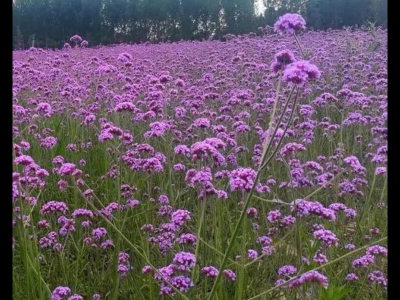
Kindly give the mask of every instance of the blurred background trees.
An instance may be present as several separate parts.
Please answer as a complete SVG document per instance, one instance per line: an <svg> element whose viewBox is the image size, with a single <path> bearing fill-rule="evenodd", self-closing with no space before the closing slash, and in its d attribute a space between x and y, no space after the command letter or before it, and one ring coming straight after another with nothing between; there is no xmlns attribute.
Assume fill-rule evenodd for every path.
<svg viewBox="0 0 400 300"><path fill-rule="evenodd" d="M387 0L381 0L13 0L13 49L26 49L32 46L47 48L60 48L72 35L77 34L89 41L89 45L104 45L117 43L160 42L184 40L218 39L228 34L237 34L260 33L258 27L272 26L279 16L287 12L300 14L307 20L307 27L316 30L322 30L330 28L341 28L345 26L361 26L371 22L378 26L387 27Z"/></svg>

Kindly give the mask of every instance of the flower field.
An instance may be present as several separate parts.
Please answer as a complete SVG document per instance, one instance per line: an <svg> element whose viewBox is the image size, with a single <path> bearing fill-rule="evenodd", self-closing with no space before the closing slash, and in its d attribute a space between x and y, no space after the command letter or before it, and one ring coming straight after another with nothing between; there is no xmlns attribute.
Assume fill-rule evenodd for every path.
<svg viewBox="0 0 400 300"><path fill-rule="evenodd" d="M325 299L386 299L387 292L387 31L380 28L346 28L341 30L307 31L301 17L288 14L281 17L275 25L275 31L264 35L231 37L224 41L184 41L175 43L102 46L73 46L54 51L34 48L13 52L13 163L12 186L13 216L13 299Z"/></svg>

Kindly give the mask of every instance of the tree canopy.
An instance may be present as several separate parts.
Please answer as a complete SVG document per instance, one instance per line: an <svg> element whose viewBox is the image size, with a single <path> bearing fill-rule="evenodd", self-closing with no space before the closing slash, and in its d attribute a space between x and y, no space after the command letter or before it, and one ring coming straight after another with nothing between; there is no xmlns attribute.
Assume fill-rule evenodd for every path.
<svg viewBox="0 0 400 300"><path fill-rule="evenodd" d="M288 12L301 14L307 20L307 27L314 29L340 28L344 26L362 25L371 22L385 27L387 23L387 0L221 0L13 0L13 49L26 49L33 45L46 48L61 48L65 42L69 42L70 37L77 34L88 40L90 45L125 43L177 41L181 40L221 38L227 34L233 34L258 33L260 27L273 24L280 15ZM257 8L259 4L263 5L261 11Z"/></svg>

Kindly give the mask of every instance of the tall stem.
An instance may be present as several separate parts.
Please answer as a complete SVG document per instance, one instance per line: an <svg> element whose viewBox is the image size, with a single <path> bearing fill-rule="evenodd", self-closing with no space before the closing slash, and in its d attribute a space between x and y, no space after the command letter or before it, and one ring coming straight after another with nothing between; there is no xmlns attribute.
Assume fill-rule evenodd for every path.
<svg viewBox="0 0 400 300"><path fill-rule="evenodd" d="M273 140L275 137L278 129L281 123L285 112L289 104L289 102L292 96L295 87L294 85L289 95L284 108L280 117L277 123L276 124L274 131L271 137L269 139L269 131L271 130L272 126L272 118L271 120L268 129L268 133L266 139L267 142L268 140L268 146L267 144L266 148L264 144L264 149L261 158L260 166L262 166L265 159L266 155L269 151L272 146L273 142ZM275 101L275 105L277 102L277 98L279 97L276 97Z"/></svg>
<svg viewBox="0 0 400 300"><path fill-rule="evenodd" d="M196 245L195 252L195 256L197 261L200 242L202 227L204 219L205 211L205 206L206 198L202 200L201 199L200 208L200 218L197 232L197 236L199 240ZM191 276L191 280L194 281L196 273L195 270L195 268L193 268Z"/></svg>
<svg viewBox="0 0 400 300"><path fill-rule="evenodd" d="M327 263L314 268L313 269L308 271L308 272L315 271L322 269L339 261L356 253L366 249L367 248L371 246L387 240L387 236L380 239L369 244L352 251L345 254ZM272 291L276 290L285 286L291 282L297 279L302 275L300 274L289 279L283 283L279 285L273 287L268 290L246 300L253 300L272 292Z"/></svg>
<svg viewBox="0 0 400 300"><path fill-rule="evenodd" d="M298 39L297 35L294 33L294 36L297 44L301 52L303 60L304 59L306 59L306 56Z"/></svg>
<svg viewBox="0 0 400 300"><path fill-rule="evenodd" d="M262 170L261 166L266 166L263 161L266 156L266 151L264 151L260 166L256 174L252 187L247 196L241 213L237 222L233 233L228 245L227 250L226 250L220 267L219 272L215 280L210 293L208 299L211 300L215 293L217 287L222 275L222 272L226 264L229 255L232 249L245 215L250 203L250 201L253 195L259 179ZM288 127L291 119L293 115L295 106L293 106L291 116L287 126ZM269 157L268 162L270 161L276 152L276 151ZM292 92L286 101L289 102ZM297 95L296 93L296 98L294 102L294 105L296 104ZM283 114L286 112L284 111L281 113ZM288 106L286 104L285 108ZM274 137L273 135L271 141Z"/></svg>
<svg viewBox="0 0 400 300"><path fill-rule="evenodd" d="M289 120L282 135L282 136L279 141L277 146L274 151L266 161L260 166L260 170L265 168L272 159L279 149L280 146L284 138L287 131L289 125L291 121L294 114L295 108L297 102L298 90L297 90L293 105L292 104L292 109L291 114L289 118ZM285 111L281 114L283 115L286 110L285 108Z"/></svg>
<svg viewBox="0 0 400 300"><path fill-rule="evenodd" d="M237 222L232 236L229 242L227 250L225 252L222 263L217 276L212 287L212 289L208 299L211 300L214 295L216 291L216 288L221 278L222 274L222 272L225 266L228 259L228 257L231 251L237 236L248 207L250 202L249 200L250 200L254 192L261 173L262 172L258 171L254 180L253 186L252 187L246 198L246 200L239 218Z"/></svg>

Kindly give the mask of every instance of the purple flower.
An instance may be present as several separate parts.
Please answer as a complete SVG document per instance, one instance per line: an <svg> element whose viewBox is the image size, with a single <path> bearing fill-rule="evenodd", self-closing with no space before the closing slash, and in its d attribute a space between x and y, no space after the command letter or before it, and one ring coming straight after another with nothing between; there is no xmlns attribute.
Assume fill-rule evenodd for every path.
<svg viewBox="0 0 400 300"><path fill-rule="evenodd" d="M309 62L304 60L300 60L292 63L288 65L285 69L283 73L283 81L289 83L296 84L301 86L305 84L307 81L317 79L320 77L321 73L317 67Z"/></svg>
<svg viewBox="0 0 400 300"><path fill-rule="evenodd" d="M370 254L363 256L357 259L356 259L352 262L352 266L355 268L362 267L360 268L365 268L374 263L375 261L375 257L372 255L368 255Z"/></svg>
<svg viewBox="0 0 400 300"><path fill-rule="evenodd" d="M327 257L321 253L318 253L314 255L313 260L313 261L319 265L326 264L328 261Z"/></svg>
<svg viewBox="0 0 400 300"><path fill-rule="evenodd" d="M193 282L187 277L183 276L176 276L171 279L170 282L172 285L182 292L187 293L190 288L194 286Z"/></svg>
<svg viewBox="0 0 400 300"><path fill-rule="evenodd" d="M346 217L351 218L355 218L357 214L355 210L353 209L348 208L344 210Z"/></svg>
<svg viewBox="0 0 400 300"><path fill-rule="evenodd" d="M258 217L258 213L257 209L253 207L249 207L246 212L247 216L249 217L256 218Z"/></svg>
<svg viewBox="0 0 400 300"><path fill-rule="evenodd" d="M200 118L196 119L193 123L193 125L196 127L202 128L206 128L210 127L210 120L206 118Z"/></svg>
<svg viewBox="0 0 400 300"><path fill-rule="evenodd" d="M293 54L290 50L286 49L279 52L275 55L274 60L271 65L270 67L271 71L276 72L278 72L286 67L286 65L290 64L296 61Z"/></svg>
<svg viewBox="0 0 400 300"><path fill-rule="evenodd" d="M316 271L310 271L305 273L299 278L289 283L289 288L294 288L302 285L309 282L317 282L321 284L325 289L328 287L328 281L327 277Z"/></svg>
<svg viewBox="0 0 400 300"><path fill-rule="evenodd" d="M84 216L86 217L93 218L93 216L94 216L92 211L85 209L77 209L72 213L72 217L75 218L84 217Z"/></svg>
<svg viewBox="0 0 400 300"><path fill-rule="evenodd" d="M343 211L347 209L346 205L342 203L333 203L329 205L329 209L331 209L337 212L338 211Z"/></svg>
<svg viewBox="0 0 400 300"><path fill-rule="evenodd" d="M118 260L119 264L122 264L127 265L129 262L129 254L128 254L124 252L119 252Z"/></svg>
<svg viewBox="0 0 400 300"><path fill-rule="evenodd" d="M252 186L253 186L254 180L256 176L256 172L253 169L249 168L239 168L232 171L231 172L229 182L230 187L231 191L236 191L236 190L249 192Z"/></svg>
<svg viewBox="0 0 400 300"><path fill-rule="evenodd" d="M212 266L207 266L209 267L205 267L201 269L202 273L206 276L210 278L215 278L217 277L219 273L218 269L216 269L216 268Z"/></svg>
<svg viewBox="0 0 400 300"><path fill-rule="evenodd" d="M387 168L385 167L377 167L375 170L375 175L379 176L380 175L385 175L387 171Z"/></svg>
<svg viewBox="0 0 400 300"><path fill-rule="evenodd" d="M225 158L217 149L208 143L204 142L206 141L200 141L202 142L197 142L191 146L190 151L191 156L194 161L201 160L205 159L210 156L212 157L215 165L218 166L222 166L226 165Z"/></svg>
<svg viewBox="0 0 400 300"><path fill-rule="evenodd" d="M347 274L346 279L348 281L355 281L359 280L359 278L356 274L352 273L348 273L350 274Z"/></svg>
<svg viewBox="0 0 400 300"><path fill-rule="evenodd" d="M281 216L281 212L278 210L274 210L276 211L270 211L267 216L267 220L271 223L275 223L278 222Z"/></svg>
<svg viewBox="0 0 400 300"><path fill-rule="evenodd" d="M271 256L272 254L276 253L276 248L272 246L266 246L262 248L262 254L267 256Z"/></svg>
<svg viewBox="0 0 400 300"><path fill-rule="evenodd" d="M175 224L181 226L186 222L186 221L191 220L190 213L189 211L180 209L172 213L171 217L171 221Z"/></svg>
<svg viewBox="0 0 400 300"><path fill-rule="evenodd" d="M328 248L332 246L337 246L338 242L339 241L334 233L329 230L321 229L317 230L313 233L314 238L321 241L322 242L324 246L328 247Z"/></svg>
<svg viewBox="0 0 400 300"><path fill-rule="evenodd" d="M343 161L347 164L349 164L353 172L357 174L365 174L366 170L360 163L357 157L353 156L348 156L350 157L346 157Z"/></svg>
<svg viewBox="0 0 400 300"><path fill-rule="evenodd" d="M291 226L295 223L296 219L295 217L288 215L289 216L284 216L281 221L280 224L280 226L287 228Z"/></svg>
<svg viewBox="0 0 400 300"><path fill-rule="evenodd" d="M278 275L281 276L290 277L296 274L297 270L297 268L291 265L286 265L278 269Z"/></svg>
<svg viewBox="0 0 400 300"><path fill-rule="evenodd" d="M179 171L185 171L186 169L185 165L184 165L180 163L177 163L179 164L175 164L173 167L173 170L178 172Z"/></svg>
<svg viewBox="0 0 400 300"><path fill-rule="evenodd" d="M347 244L343 247L347 250L353 250L357 247L353 244Z"/></svg>
<svg viewBox="0 0 400 300"><path fill-rule="evenodd" d="M99 228L97 228L92 231L92 235L95 240L98 241L107 234L107 230L105 228L101 227Z"/></svg>
<svg viewBox="0 0 400 300"><path fill-rule="evenodd" d="M30 156L26 155L21 155L19 156L14 159L14 163L17 165L22 165L26 166L31 164L35 162L33 160Z"/></svg>
<svg viewBox="0 0 400 300"><path fill-rule="evenodd" d="M88 47L88 41L86 40L82 40L81 45L80 44L81 48L84 48Z"/></svg>
<svg viewBox="0 0 400 300"><path fill-rule="evenodd" d="M301 152L306 150L305 146L304 146L301 144L296 143L292 142L294 143L289 143L285 145L281 148L280 153L283 156L291 156L297 152Z"/></svg>
<svg viewBox="0 0 400 300"><path fill-rule="evenodd" d="M301 15L297 14L287 13L282 16L280 16L274 25L274 30L280 34L292 34L306 29L306 22Z"/></svg>
<svg viewBox="0 0 400 300"><path fill-rule="evenodd" d="M132 55L126 52L121 53L119 54L117 59L119 60L117 61L126 62L130 60L132 60Z"/></svg>
<svg viewBox="0 0 400 300"><path fill-rule="evenodd" d="M59 286L54 289L51 296L51 300L61 300L64 296L68 296L71 292L70 288L68 287Z"/></svg>
<svg viewBox="0 0 400 300"><path fill-rule="evenodd" d="M180 252L176 254L175 255L172 261L180 266L178 268L183 271L187 271L189 269L194 267L196 263L196 258L194 254L186 252Z"/></svg>
<svg viewBox="0 0 400 300"><path fill-rule="evenodd" d="M41 140L40 145L42 147L49 149L51 149L55 147L57 143L57 139L54 137L50 136Z"/></svg>
<svg viewBox="0 0 400 300"><path fill-rule="evenodd" d="M145 274L153 274L153 268L150 266L144 266L142 269L142 273Z"/></svg>
<svg viewBox="0 0 400 300"><path fill-rule="evenodd" d="M76 165L71 163L63 163L60 168L59 170L59 174L63 176L68 176L73 174L73 173L76 169Z"/></svg>
<svg viewBox="0 0 400 300"><path fill-rule="evenodd" d="M171 296L175 295L173 288L171 286L167 285L164 283L161 284L161 285L159 294L163 296L163 295L167 296Z"/></svg>
<svg viewBox="0 0 400 300"><path fill-rule="evenodd" d="M71 37L70 40L71 41L75 42L76 43L83 41L82 40L82 39L79 35L75 35Z"/></svg>
<svg viewBox="0 0 400 300"><path fill-rule="evenodd" d="M379 245L375 245L366 249L366 255L383 255L381 256L386 257L388 256L388 252L387 248L384 247Z"/></svg>
<svg viewBox="0 0 400 300"><path fill-rule="evenodd" d="M374 283L374 282L381 286L382 288L387 289L387 280L384 274L380 271L374 271L370 273L367 278L370 283Z"/></svg>
<svg viewBox="0 0 400 300"><path fill-rule="evenodd" d="M91 226L93 224L89 221L83 221L81 224L82 227L87 228Z"/></svg>
<svg viewBox="0 0 400 300"><path fill-rule="evenodd" d="M197 241L197 237L195 235L188 233L184 234L182 234L177 240L179 244L189 244L196 245Z"/></svg>
<svg viewBox="0 0 400 300"><path fill-rule="evenodd" d="M247 252L249 261L250 260L254 260L257 259L258 255L257 251L253 249L249 249Z"/></svg>
<svg viewBox="0 0 400 300"><path fill-rule="evenodd" d="M285 282L286 284L286 280L282 279L278 279L277 281L276 279L275 286L280 286L284 284ZM281 286L283 287L279 287L282 288L286 288L286 286Z"/></svg>
<svg viewBox="0 0 400 300"><path fill-rule="evenodd" d="M266 236L262 236L257 238L256 243L258 243L262 245L263 246L267 246L271 244L272 243L272 239L270 237Z"/></svg>
<svg viewBox="0 0 400 300"><path fill-rule="evenodd" d="M67 299L70 300L83 300L84 298L82 296L78 294L75 294L71 296Z"/></svg>
<svg viewBox="0 0 400 300"><path fill-rule="evenodd" d="M66 204L67 203L54 201L50 201L48 202L42 206L40 213L43 215L56 213L58 212L64 214L68 211L68 208Z"/></svg>
<svg viewBox="0 0 400 300"><path fill-rule="evenodd" d="M154 277L157 281L162 282L165 280L169 281L175 270L175 269L174 265L170 265L165 267L164 267L157 270L159 272L154 274ZM159 273L161 274L158 274Z"/></svg>
<svg viewBox="0 0 400 300"><path fill-rule="evenodd" d="M223 269L223 274L227 280L231 281L235 281L236 279L236 275L232 270L228 269L224 270Z"/></svg>
<svg viewBox="0 0 400 300"><path fill-rule="evenodd" d="M169 199L168 198L166 195L160 195L158 200L160 200L158 201L162 204L167 204L169 203Z"/></svg>
<svg viewBox="0 0 400 300"><path fill-rule="evenodd" d="M137 109L133 103L129 102L122 102L117 104L114 109L115 112L120 112L125 111L136 112L137 110Z"/></svg>
<svg viewBox="0 0 400 300"><path fill-rule="evenodd" d="M118 266L118 273L119 273L121 277L126 277L128 274L129 269L128 265L120 264Z"/></svg>

